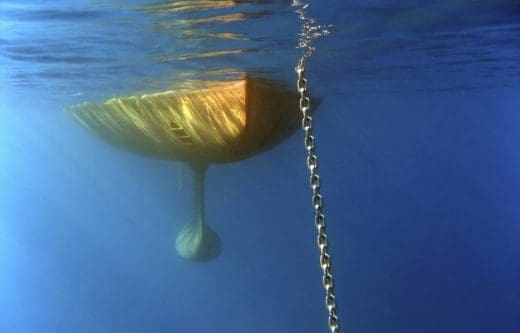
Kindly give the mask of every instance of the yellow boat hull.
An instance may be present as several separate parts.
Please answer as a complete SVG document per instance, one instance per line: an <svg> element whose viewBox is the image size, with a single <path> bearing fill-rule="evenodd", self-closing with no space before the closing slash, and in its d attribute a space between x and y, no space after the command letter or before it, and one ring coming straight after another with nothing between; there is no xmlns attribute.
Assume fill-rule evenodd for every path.
<svg viewBox="0 0 520 333"><path fill-rule="evenodd" d="M72 106L67 109L79 123L110 143L138 153L165 159L207 163L222 163L235 161L248 157L264 150L283 140L298 127L300 116L298 109L298 99L296 94L281 87L272 81L257 78L247 77L236 81L213 83L202 89L194 90L168 91L138 96L113 98L103 103L85 103Z"/></svg>

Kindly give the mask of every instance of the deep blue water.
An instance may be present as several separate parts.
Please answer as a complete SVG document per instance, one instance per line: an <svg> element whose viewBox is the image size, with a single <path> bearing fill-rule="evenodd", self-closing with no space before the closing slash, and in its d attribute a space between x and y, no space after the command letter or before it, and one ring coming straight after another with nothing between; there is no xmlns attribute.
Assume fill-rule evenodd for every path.
<svg viewBox="0 0 520 333"><path fill-rule="evenodd" d="M298 133L270 151L237 163L211 166L206 179L206 221L222 236L223 250L219 257L209 262L191 262L178 257L173 246L176 234L192 214L189 176L180 190L176 163L135 155L109 145L82 129L63 110L64 106L85 101L99 101L114 96L165 89L188 73L188 79L211 76L207 71L222 68L246 70L294 85L293 67L301 51L296 48L299 23L289 1L270 1L260 4L240 4L217 10L216 14L248 12L245 20L232 23L192 27L201 36L179 37L185 27L170 28L182 19L199 13L157 14L141 2L79 1L0 2L0 333L60 332L327 332L326 319L302 134ZM308 13L331 32L318 40L307 70L312 94L322 99L314 118L342 332L458 332L520 332L520 306L520 138L520 7L515 1L357 1L335 3L312 2ZM184 60L177 57L209 49L248 49L242 53ZM207 35L229 30L243 38L220 40Z"/></svg>

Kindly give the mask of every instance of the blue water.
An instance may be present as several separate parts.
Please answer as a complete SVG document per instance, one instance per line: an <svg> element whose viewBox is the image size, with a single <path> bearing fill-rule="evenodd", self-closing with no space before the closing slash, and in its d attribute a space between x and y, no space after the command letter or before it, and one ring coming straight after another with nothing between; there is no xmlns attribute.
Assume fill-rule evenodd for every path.
<svg viewBox="0 0 520 333"><path fill-rule="evenodd" d="M302 136L299 132L272 150L237 163L211 166L206 179L206 220L223 240L221 256L210 262L191 262L176 256L174 237L191 216L190 180L187 176L181 191L176 163L135 155L109 145L82 129L62 109L71 104L169 88L174 80L213 77L215 68L241 69L294 85L293 67L302 50L296 49L299 23L289 1L270 1L260 4L244 3L217 10L214 14L254 12L243 21L197 26L200 37L184 38L170 25L200 13L161 14L149 9L144 2L82 1L33 1L0 2L0 333L64 332L327 332L326 319ZM520 300L520 136L520 7L515 1L353 1L329 3L312 2L308 13L331 34L314 40L316 50L308 65L311 94L322 100L314 116L319 159L342 332L458 332L520 332ZM207 50L248 49L240 54L182 60L177 57ZM239 39L214 39L207 36L222 30L241 34Z"/></svg>

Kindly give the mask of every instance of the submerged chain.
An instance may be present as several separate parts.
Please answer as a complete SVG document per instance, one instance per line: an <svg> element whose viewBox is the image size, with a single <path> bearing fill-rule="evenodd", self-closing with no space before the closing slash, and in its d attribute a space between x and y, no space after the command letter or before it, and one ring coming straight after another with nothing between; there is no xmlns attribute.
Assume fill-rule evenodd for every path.
<svg viewBox="0 0 520 333"><path fill-rule="evenodd" d="M310 115L311 111L311 104L307 81L305 77L305 55L300 61L296 68L296 72L298 76L297 87L300 96L299 101L299 107L302 114L302 127L305 134L305 148L307 152L307 157L306 161L310 176L309 181L312 191L312 202L315 212L315 224L318 230L317 245L320 251L320 263L323 273L322 283L325 290L325 304L329 313L328 318L328 325L331 333L339 333L339 321L337 313L333 277L331 271L331 259L328 250L328 240L326 232L326 224L323 206L323 199L321 193L321 189L320 178L318 174L318 159L315 150L315 139L312 133L313 127L313 121Z"/></svg>

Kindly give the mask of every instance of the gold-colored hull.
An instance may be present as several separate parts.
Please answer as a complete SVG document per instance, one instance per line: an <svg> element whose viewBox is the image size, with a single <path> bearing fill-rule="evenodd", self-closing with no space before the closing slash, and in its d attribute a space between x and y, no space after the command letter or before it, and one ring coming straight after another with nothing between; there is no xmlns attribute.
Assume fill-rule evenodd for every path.
<svg viewBox="0 0 520 333"><path fill-rule="evenodd" d="M81 124L110 143L138 153L166 159L207 163L221 163L239 160L269 148L282 140L297 128L300 116L297 108L298 102L297 95L268 80L248 77L235 81L213 83L202 89L194 90L168 91L138 96L114 98L100 104L84 103L66 108Z"/></svg>

